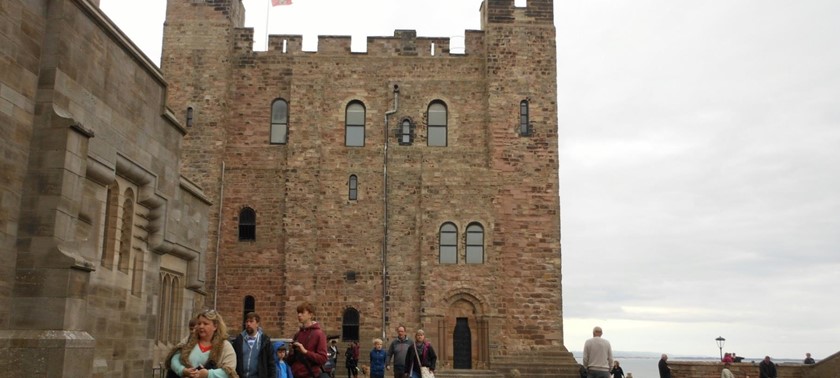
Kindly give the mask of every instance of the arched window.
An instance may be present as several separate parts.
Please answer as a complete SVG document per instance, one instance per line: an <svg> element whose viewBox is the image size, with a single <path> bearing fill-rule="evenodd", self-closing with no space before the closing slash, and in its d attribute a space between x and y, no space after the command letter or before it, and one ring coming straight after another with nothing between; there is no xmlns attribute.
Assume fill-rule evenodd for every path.
<svg viewBox="0 0 840 378"><path fill-rule="evenodd" d="M484 262L484 229L479 223L472 223L467 227L466 234L466 264L480 264Z"/></svg>
<svg viewBox="0 0 840 378"><path fill-rule="evenodd" d="M529 119L529 102L527 99L521 101L520 104L519 130L519 136L530 136L532 131Z"/></svg>
<svg viewBox="0 0 840 378"><path fill-rule="evenodd" d="M164 272L160 272L160 287L158 311L158 332L157 341L164 343L167 341L167 335L166 330L168 330L168 309L172 303L172 298L169 297L171 293L170 288L172 284L171 280L173 278L171 274Z"/></svg>
<svg viewBox="0 0 840 378"><path fill-rule="evenodd" d="M115 180L107 189L103 225L104 229L102 241L102 250L101 265L106 268L111 269L114 263L116 249L117 235L118 212L119 196L119 185Z"/></svg>
<svg viewBox="0 0 840 378"><path fill-rule="evenodd" d="M247 314L251 312L256 312L255 298L249 295L244 297L243 304L243 308L241 325L241 329L245 329L245 324L247 320Z"/></svg>
<svg viewBox="0 0 840 378"><path fill-rule="evenodd" d="M172 279L172 283L170 289L170 293L169 297L172 302L169 306L168 311L168 337L167 341L170 343L175 343L179 341L181 332L183 329L183 324L179 322L179 315L181 308L181 277L175 274Z"/></svg>
<svg viewBox="0 0 840 378"><path fill-rule="evenodd" d="M358 192L358 180L356 175L351 175L349 178L348 186L349 194L348 196L349 200L357 200Z"/></svg>
<svg viewBox="0 0 840 378"><path fill-rule="evenodd" d="M414 129L415 127L410 118L406 118L401 121L397 134L398 140L399 145L412 145L414 138Z"/></svg>
<svg viewBox="0 0 840 378"><path fill-rule="evenodd" d="M271 144L287 144L288 128L288 103L282 99L277 99L272 103L271 118L270 141Z"/></svg>
<svg viewBox="0 0 840 378"><path fill-rule="evenodd" d="M439 234L439 262L442 264L456 264L458 260L458 231L456 226L452 223L447 222L440 227Z"/></svg>
<svg viewBox="0 0 840 378"><path fill-rule="evenodd" d="M131 188L127 188L124 193L124 197L121 221L120 240L118 270L124 273L128 273L130 263L131 247L133 236L134 210L134 194Z"/></svg>
<svg viewBox="0 0 840 378"><path fill-rule="evenodd" d="M140 296L142 291L143 276L144 268L144 255L142 250L138 250L133 252L135 253L133 264L132 275L132 294L136 296Z"/></svg>
<svg viewBox="0 0 840 378"><path fill-rule="evenodd" d="M447 146L448 141L447 138L448 129L447 120L447 109L445 104L440 101L435 101L429 105L427 113L427 124L428 128L427 143L428 146Z"/></svg>
<svg viewBox="0 0 840 378"><path fill-rule="evenodd" d="M365 140L365 107L361 102L355 101L347 105L345 119L345 146L359 147L364 146Z"/></svg>
<svg viewBox="0 0 840 378"><path fill-rule="evenodd" d="M342 318L342 341L358 341L359 339L360 315L357 309L349 308L344 311Z"/></svg>
<svg viewBox="0 0 840 378"><path fill-rule="evenodd" d="M163 343L174 343L180 340L185 332L183 324L179 315L181 311L182 292L182 276L169 272L161 271L159 276L160 280L160 287L158 307L158 318L157 341Z"/></svg>
<svg viewBox="0 0 840 378"><path fill-rule="evenodd" d="M187 108L186 115L186 126L188 127L192 127L194 122L194 108L191 106Z"/></svg>
<svg viewBox="0 0 840 378"><path fill-rule="evenodd" d="M254 241L256 238L256 218L255 211L249 207L241 209L239 216L239 241Z"/></svg>

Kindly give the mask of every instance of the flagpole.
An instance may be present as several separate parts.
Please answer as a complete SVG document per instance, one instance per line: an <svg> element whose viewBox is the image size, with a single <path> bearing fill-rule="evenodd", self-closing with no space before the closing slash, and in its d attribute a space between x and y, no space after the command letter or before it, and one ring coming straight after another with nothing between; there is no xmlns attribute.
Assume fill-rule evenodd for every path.
<svg viewBox="0 0 840 378"><path fill-rule="evenodd" d="M272 2L263 0L266 2L266 17L265 38L265 50L268 51L268 47L269 41L268 42L269 29L268 31L269 25L269 20L271 7L271 3Z"/></svg>

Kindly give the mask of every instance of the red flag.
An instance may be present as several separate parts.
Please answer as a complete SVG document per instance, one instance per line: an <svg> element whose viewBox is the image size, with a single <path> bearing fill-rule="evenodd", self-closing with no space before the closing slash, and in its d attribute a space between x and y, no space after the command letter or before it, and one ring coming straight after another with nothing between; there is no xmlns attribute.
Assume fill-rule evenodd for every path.
<svg viewBox="0 0 840 378"><path fill-rule="evenodd" d="M292 0L271 0L273 6L291 5L292 4Z"/></svg>

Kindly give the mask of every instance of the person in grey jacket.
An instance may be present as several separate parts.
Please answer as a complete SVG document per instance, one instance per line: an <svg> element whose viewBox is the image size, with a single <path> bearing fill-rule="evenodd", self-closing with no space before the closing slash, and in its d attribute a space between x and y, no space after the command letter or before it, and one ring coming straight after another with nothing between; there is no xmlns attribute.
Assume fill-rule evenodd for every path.
<svg viewBox="0 0 840 378"><path fill-rule="evenodd" d="M393 370L395 378L403 378L406 371L404 363L406 359L406 354L413 341L407 338L406 329L403 325L397 327L398 338L392 341L387 352L386 369L390 369L391 361L393 358Z"/></svg>

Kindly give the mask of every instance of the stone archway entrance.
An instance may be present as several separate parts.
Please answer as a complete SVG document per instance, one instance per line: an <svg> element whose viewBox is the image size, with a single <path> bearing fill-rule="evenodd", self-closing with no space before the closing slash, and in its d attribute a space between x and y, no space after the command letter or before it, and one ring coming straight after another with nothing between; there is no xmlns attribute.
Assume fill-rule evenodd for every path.
<svg viewBox="0 0 840 378"><path fill-rule="evenodd" d="M480 300L473 295L461 292L449 297L449 306L444 317L439 322L440 351L438 355L439 366L455 369L483 369L488 366L489 358L489 341L488 322Z"/></svg>

